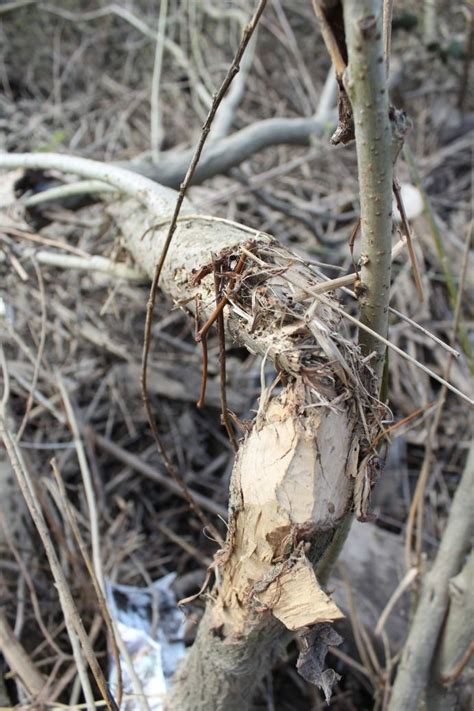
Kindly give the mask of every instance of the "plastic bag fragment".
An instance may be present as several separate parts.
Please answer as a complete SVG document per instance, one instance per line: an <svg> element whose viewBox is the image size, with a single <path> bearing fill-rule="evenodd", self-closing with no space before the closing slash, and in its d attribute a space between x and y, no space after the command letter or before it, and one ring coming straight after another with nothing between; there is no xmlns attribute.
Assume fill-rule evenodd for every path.
<svg viewBox="0 0 474 711"><path fill-rule="evenodd" d="M184 638L184 615L177 606L175 595L171 587L175 573L163 577L147 588L134 587L107 582L107 600L111 616L116 621L119 634L125 644L136 675L140 681L150 711L162 711L163 700L177 666L185 651ZM121 711L139 711L142 707L135 694L126 663L121 654L120 660L123 682L123 698ZM117 681L117 670L114 658L110 654L109 682L112 693L116 693Z"/></svg>

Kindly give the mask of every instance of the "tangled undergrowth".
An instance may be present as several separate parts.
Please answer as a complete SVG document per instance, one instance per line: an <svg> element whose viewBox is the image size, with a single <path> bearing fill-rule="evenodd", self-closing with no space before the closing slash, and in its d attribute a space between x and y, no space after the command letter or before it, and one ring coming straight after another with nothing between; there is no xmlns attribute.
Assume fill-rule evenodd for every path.
<svg viewBox="0 0 474 711"><path fill-rule="evenodd" d="M0 215L1 328L3 395L8 394L8 416L41 497L41 505L72 592L103 669L107 668L106 634L90 578L80 558L50 465L53 457L88 546L98 524L105 576L120 583L143 585L175 570L179 596L198 590L216 547L175 489L163 485L164 472L145 419L139 381L147 287L133 281L49 264L45 252L74 256L103 255L115 261L129 260L120 242L119 227L101 202L83 196L28 208L25 216ZM213 92L224 75L250 8L243 0L216 9L211 2L169 2L161 79L156 78L155 51L156 3L96 3L85 11L75 2L34 2L0 13L0 146L2 151L56 150L109 161L151 160L150 113L158 123L158 162L195 142ZM454 304L472 212L472 139L474 107L466 86L470 8L466 2L454 11L443 2L435 41L424 42L422 9L403 3L395 9L391 93L413 122L407 141L411 150L397 167L399 180L416 185L426 197L425 209L412 221L425 298L420 304L406 255L402 252L394 263L391 306L417 323L421 329L391 313L390 341L442 376L450 355L422 329L451 344ZM330 146L331 118L326 114L328 135L312 138L310 146L275 145L257 153L226 175L216 175L189 191L198 209L275 236L331 279L353 270L348 240L358 214L355 148ZM430 456L430 472L423 495L425 520L416 532L418 552L434 557L468 448L473 417L462 400L448 393L436 432L433 423L441 386L394 352L389 353L388 389L394 422L406 420L397 430L372 507L378 519L370 530L386 535L377 552L382 557L388 540L397 552L398 580L403 576L406 522L420 469ZM209 333L206 407L195 409L201 387L201 350L188 317L159 296L154 325L149 384L156 417L167 451L222 535L225 529L217 514L224 514L234 451L220 422L219 341L214 332ZM2 613L48 683L45 703L78 704L80 689L61 610L43 552L36 544L31 522L14 494L3 496L0 573ZM233 118L233 130L273 117L309 117L317 113L329 66L327 57L314 40L317 29L310 3L277 1L263 17L243 96ZM336 578L348 617L341 627L345 641L330 663L342 676L329 707L336 709L372 708L374 696L380 702L405 630L409 599L397 606L386 642L358 634L359 625L376 622L398 581L388 577L381 601L375 593L370 613L346 589L359 590L358 572L343 558L345 583ZM274 375L269 363L227 343L227 400L236 422L242 428L258 407L257 396ZM297 647L289 647L287 663L279 663L262 687L258 709L324 708L318 692L294 673ZM470 251L461 329L453 345L464 353L450 363L449 380L464 393L472 389L472 258ZM23 200L61 181L57 173L22 172L0 176L0 198L13 188ZM82 482L77 445L63 404L67 391L90 467L99 520L91 522ZM2 450L0 461L1 486L13 488L11 468ZM6 701L20 702L9 670L4 667ZM202 607L195 601L189 613L188 636L191 641ZM153 76L158 83L158 110L149 104ZM355 315L353 299L339 290L340 302ZM276 269L285 269L269 246L267 257ZM301 314L303 301L294 293L294 313ZM256 292L253 316L263 307Z"/></svg>

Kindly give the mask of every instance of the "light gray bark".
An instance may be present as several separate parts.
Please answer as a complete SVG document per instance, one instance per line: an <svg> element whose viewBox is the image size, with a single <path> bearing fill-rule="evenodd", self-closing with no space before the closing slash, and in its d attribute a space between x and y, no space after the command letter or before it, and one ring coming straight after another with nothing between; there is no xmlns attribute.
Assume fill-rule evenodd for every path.
<svg viewBox="0 0 474 711"><path fill-rule="evenodd" d="M424 577L419 602L404 649L393 688L388 711L416 711L420 699L427 683L432 659L449 603L449 584L451 579L459 573L465 556L471 545L474 532L473 508L474 504L474 444L473 442L464 471L453 500L448 520L433 567Z"/></svg>
<svg viewBox="0 0 474 711"><path fill-rule="evenodd" d="M453 711L461 706L460 701L463 683L467 682L467 678L474 665L474 657L471 658L457 678L450 679L458 666L463 662L464 655L468 654L470 646L474 641L474 550L471 550L462 571L449 582L449 611L432 668L431 680L427 690L427 697L426 701L429 711Z"/></svg>
<svg viewBox="0 0 474 711"><path fill-rule="evenodd" d="M279 144L298 145L308 145L313 137L322 137L327 127L331 128L333 123L329 116L327 121L315 117L290 119L278 118L259 121L213 143L206 147L190 184L198 184L215 175L228 173L231 168L239 165L263 149ZM156 181L162 185L177 188L185 175L194 151L190 149L179 153L169 151L161 155L159 164L153 165L144 161L133 161L123 166Z"/></svg>

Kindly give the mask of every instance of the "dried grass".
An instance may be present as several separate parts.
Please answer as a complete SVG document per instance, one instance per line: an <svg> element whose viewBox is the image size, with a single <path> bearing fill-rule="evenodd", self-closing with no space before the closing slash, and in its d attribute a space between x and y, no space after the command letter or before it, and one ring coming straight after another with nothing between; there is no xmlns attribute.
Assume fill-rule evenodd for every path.
<svg viewBox="0 0 474 711"><path fill-rule="evenodd" d="M117 455L111 442L162 474L142 408L138 378L147 290L138 284L38 263L37 248L124 259L116 238L117 228L98 203L74 211L53 206L42 208L42 217L52 222L29 233L22 223L0 229L2 292L1 336L8 375L11 432L21 432L19 448L25 454L46 523L73 597L102 667L106 667L105 627L67 517L56 499L50 461L55 456L82 537L90 548L95 527L100 531L103 574L124 583L143 584L175 569L179 576L205 569L216 547L202 532L200 523L177 495L140 474L133 462ZM2 14L0 143L5 150L61 149L108 160L125 160L149 150L150 86L155 47L152 39L112 12L98 19L68 20L60 7L72 11L77 3L56 3L54 13L36 5ZM346 242L358 212L354 149L335 149L322 139L310 150L282 146L256 155L239 169L239 178L218 176L190 191L195 204L221 218L240 221L276 235L306 259L329 262L329 275L351 272L351 257ZM166 448L190 487L209 502L208 511L224 508L233 453L219 420L218 340L212 333L208 339L209 377L205 410L195 410L200 384L200 353L187 318L160 298L152 334L159 337L150 355L149 390ZM460 65L431 58L412 33L394 34L392 73L404 71L397 88L415 125L409 138L443 241L448 266L456 286L471 212L471 157L465 132L446 143L446 133L462 123L454 108ZM189 56L187 71L171 52L164 55L160 99L165 148L187 145L197 136L208 96L221 79L239 35L244 3L235 3L216 17L206 16L206 5L170 3L167 34ZM30 537L12 540L16 556L2 539L1 569L3 609L32 662L48 680L47 703L77 704L76 671L52 577L27 517L23 518ZM314 27L309 5L281 3L297 40L297 53L277 12L268 12L259 33L254 72L248 77L245 97L236 115L236 127L275 115L309 115L326 77L327 58L314 50ZM389 355L390 406L396 421L421 408L421 415L396 431L406 453L390 472L395 481L381 483L376 505L379 526L403 534L411 497L425 452L434 415L429 406L438 397L439 385L396 354ZM466 404L449 394L435 435L428 440L434 455L425 490L425 513L419 544L430 556L436 548L466 455L473 420ZM405 253L396 260L391 305L447 342L451 339L452 311L429 220L421 216L413 225L426 302L420 304ZM275 248L266 248L246 271L245 281L257 284L263 270L273 270L272 290L284 289L294 305L281 319L295 334L310 304L298 289L298 263L285 264ZM228 404L245 427L260 391L260 361L227 344ZM448 356L427 335L393 315L390 341L440 374ZM92 521L58 384L57 372L74 410L85 456L89 464L97 511ZM331 355L343 375L353 350L350 325L337 353L318 355L302 341L292 355L308 372L308 378L331 378L317 369ZM234 301L259 328L270 313L270 289L261 300L256 288L253 301L238 293ZM307 704L310 692L281 669L274 677L274 699L281 697L280 709L293 694ZM378 660L359 634L364 673L378 685L392 660ZM471 387L468 361L464 355L451 364L451 381L465 393ZM343 687L336 693L331 708L346 709L366 692ZM148 27L157 24L152 4L141 0L133 10ZM440 16L440 31L451 29L462 36L463 23L448 11ZM463 328L473 331L472 299L463 300ZM337 652L347 678L353 665L344 652ZM340 292L345 309L355 315L353 302ZM396 68L396 56L403 49L404 69ZM190 11L198 14L193 31L188 20ZM472 254L466 287L472 290ZM399 178L410 177L406 163ZM297 218L301 210L312 223ZM193 71L200 81L188 82ZM213 522L225 532L217 515ZM450 107L443 115L442 100Z"/></svg>

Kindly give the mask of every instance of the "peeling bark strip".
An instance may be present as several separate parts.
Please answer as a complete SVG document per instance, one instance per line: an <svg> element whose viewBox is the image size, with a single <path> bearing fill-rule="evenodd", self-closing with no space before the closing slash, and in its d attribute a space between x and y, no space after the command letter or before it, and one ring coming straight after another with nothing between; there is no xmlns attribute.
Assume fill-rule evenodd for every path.
<svg viewBox="0 0 474 711"><path fill-rule="evenodd" d="M280 396L271 399L265 412L258 415L253 429L242 445L234 467L231 488L229 533L225 550L216 557L220 582L214 602L215 624L228 636L239 639L253 614L264 615L270 612L290 630L298 630L320 622L340 618L341 614L335 605L320 589L313 569L306 555L311 541L319 532L334 529L340 522L350 505L352 489L351 474L356 472L359 449L354 425L345 407L305 409L308 399L305 386L298 380L285 388Z"/></svg>
<svg viewBox="0 0 474 711"><path fill-rule="evenodd" d="M316 388L320 402L329 402L340 393L335 377L346 386L351 382L361 392L359 372L368 368L361 365L358 348L343 334L340 313L334 309L338 304L330 293L312 295L312 290L322 283L316 271L268 235L225 220L191 214L191 205L186 200L185 213L178 223L176 234L162 271L161 288L175 303L194 313L196 297L199 297L201 319L208 319L215 307L215 289L212 272L213 260L227 259L234 268L244 250L248 256L244 270L234 289L224 312L227 330L235 342L273 361L277 369L289 377L299 376ZM123 234L126 245L140 267L151 276L162 249L166 233L166 223L161 223L155 230L150 216L132 201L109 207Z"/></svg>

